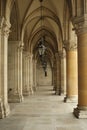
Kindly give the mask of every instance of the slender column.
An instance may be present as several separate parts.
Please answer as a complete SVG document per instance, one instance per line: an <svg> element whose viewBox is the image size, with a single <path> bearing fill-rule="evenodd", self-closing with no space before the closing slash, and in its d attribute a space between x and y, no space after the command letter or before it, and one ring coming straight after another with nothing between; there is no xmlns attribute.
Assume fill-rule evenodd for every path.
<svg viewBox="0 0 87 130"><path fill-rule="evenodd" d="M30 53L29 58L29 87L30 91L29 89L31 95L32 93L33 95L33 72L32 68L33 70L32 57L33 57Z"/></svg>
<svg viewBox="0 0 87 130"><path fill-rule="evenodd" d="M66 94L66 55L65 51L61 51L60 53L61 63L61 93Z"/></svg>
<svg viewBox="0 0 87 130"><path fill-rule="evenodd" d="M1 49L2 45L2 40L1 42L2 36L2 21L3 23L2 18L0 18L0 118L3 118L4 116L4 111L2 98L2 94L1 90L3 89L1 89L2 83L1 74L2 66L1 61L2 63L2 58L1 60L2 56L1 50L2 48Z"/></svg>
<svg viewBox="0 0 87 130"><path fill-rule="evenodd" d="M87 17L85 17L81 18L83 17L74 19L74 23L77 23L77 27L76 29L78 40L78 103L77 108L74 109L74 115L78 118L87 118L87 23L86 25L87 21L86 22L87 18Z"/></svg>
<svg viewBox="0 0 87 130"><path fill-rule="evenodd" d="M33 70L33 76L34 86L33 87L36 92L37 87L36 89L37 86L36 81L36 60L34 60L33 63L33 68L34 72Z"/></svg>
<svg viewBox="0 0 87 130"><path fill-rule="evenodd" d="M52 82L53 90L55 90L54 85L54 67L52 67Z"/></svg>
<svg viewBox="0 0 87 130"><path fill-rule="evenodd" d="M66 53L66 59L67 57L66 61L67 60L66 66L67 64L67 79L66 77L67 82L66 95L65 99L64 97L64 102L76 102L77 101L78 93L78 77L77 73L78 75L77 66L77 45L73 43L73 45L70 49L68 46Z"/></svg>
<svg viewBox="0 0 87 130"><path fill-rule="evenodd" d="M26 54L27 53L23 52L23 95L25 96L27 86L26 81Z"/></svg>
<svg viewBox="0 0 87 130"><path fill-rule="evenodd" d="M24 82L23 87L23 94L24 96L28 96L29 94L29 56L27 52L24 52L23 63L24 64L23 69L24 73L23 74L23 78Z"/></svg>
<svg viewBox="0 0 87 130"><path fill-rule="evenodd" d="M53 89L55 92L56 95L57 83L57 73L56 72L57 68L56 63L56 59L54 59L53 66Z"/></svg>
<svg viewBox="0 0 87 130"><path fill-rule="evenodd" d="M7 68L8 64L7 66L8 62L7 60L8 58L7 59L8 53L8 40L9 32L10 24L8 23L7 22L4 18L0 18L0 118L2 118L6 117L9 113L10 111L8 103L8 95L7 91L8 83L7 77L8 73Z"/></svg>
<svg viewBox="0 0 87 130"><path fill-rule="evenodd" d="M21 44L18 48L18 93L19 91L18 97L20 103L23 99L22 88L22 58L23 46Z"/></svg>
<svg viewBox="0 0 87 130"><path fill-rule="evenodd" d="M57 69L56 67L57 71L56 69L57 75L57 83L56 94L61 95L61 66L60 59L58 53L56 53L55 57L56 55L56 63Z"/></svg>
<svg viewBox="0 0 87 130"><path fill-rule="evenodd" d="M29 59L30 57L28 52L27 63L27 85L28 83L27 91L29 96L31 94L30 91L29 81L30 77L29 72L30 74L29 69Z"/></svg>

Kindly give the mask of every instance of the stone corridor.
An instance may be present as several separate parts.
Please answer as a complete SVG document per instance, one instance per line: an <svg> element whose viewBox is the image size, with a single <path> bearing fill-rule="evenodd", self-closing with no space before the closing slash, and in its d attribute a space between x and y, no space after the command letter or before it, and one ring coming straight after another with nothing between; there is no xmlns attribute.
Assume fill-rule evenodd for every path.
<svg viewBox="0 0 87 130"><path fill-rule="evenodd" d="M11 113L8 117L3 119L4 120L0 120L0 130L87 130L87 121L86 119L82 119L78 120L78 119L74 117L72 112L74 107L76 106L76 103L65 103L63 102L64 96L62 95L63 96L54 95L54 93L52 90L52 86L46 86L44 87L40 86L35 94L30 96L26 98L25 99L22 103L18 104L17 103L13 104L10 104L11 109Z"/></svg>

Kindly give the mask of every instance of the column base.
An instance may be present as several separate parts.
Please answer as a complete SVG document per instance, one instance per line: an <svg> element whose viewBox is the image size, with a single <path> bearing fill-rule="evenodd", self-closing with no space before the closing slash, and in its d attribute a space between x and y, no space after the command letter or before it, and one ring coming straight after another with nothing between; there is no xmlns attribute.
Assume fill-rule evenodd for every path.
<svg viewBox="0 0 87 130"><path fill-rule="evenodd" d="M87 119L87 107L81 107L83 108L76 107L78 108L74 108L73 115L74 113L75 117L82 119Z"/></svg>
<svg viewBox="0 0 87 130"><path fill-rule="evenodd" d="M34 93L32 88L30 88L29 91L30 95L32 95Z"/></svg>
<svg viewBox="0 0 87 130"><path fill-rule="evenodd" d="M56 91L56 88L57 87L53 86L53 91Z"/></svg>
<svg viewBox="0 0 87 130"><path fill-rule="evenodd" d="M36 86L34 86L33 89L35 92L37 90Z"/></svg>
<svg viewBox="0 0 87 130"><path fill-rule="evenodd" d="M4 105L4 114L6 118L10 113L10 108L8 104L8 103Z"/></svg>
<svg viewBox="0 0 87 130"><path fill-rule="evenodd" d="M23 89L23 96L29 96L30 94L29 90L29 86L27 85L25 85Z"/></svg>
<svg viewBox="0 0 87 130"><path fill-rule="evenodd" d="M10 112L10 108L8 104L8 103L4 105L2 101L0 99L0 119L1 119L8 116Z"/></svg>
<svg viewBox="0 0 87 130"><path fill-rule="evenodd" d="M64 96L64 102L70 103L74 103L77 102L77 98L78 100L77 96L69 96L71 97L66 96L65 98Z"/></svg>
<svg viewBox="0 0 87 130"><path fill-rule="evenodd" d="M24 91L23 94L23 96L29 96L30 94L30 92L28 91Z"/></svg>
<svg viewBox="0 0 87 130"><path fill-rule="evenodd" d="M12 94L8 96L8 102L11 103L19 103L23 101L23 96L19 94L14 94L16 95L13 94L12 96Z"/></svg>
<svg viewBox="0 0 87 130"><path fill-rule="evenodd" d="M61 96L62 93L61 90L57 90L56 92L55 90L55 94Z"/></svg>
<svg viewBox="0 0 87 130"><path fill-rule="evenodd" d="M0 98L0 119L4 118L5 117L4 112L3 104Z"/></svg>

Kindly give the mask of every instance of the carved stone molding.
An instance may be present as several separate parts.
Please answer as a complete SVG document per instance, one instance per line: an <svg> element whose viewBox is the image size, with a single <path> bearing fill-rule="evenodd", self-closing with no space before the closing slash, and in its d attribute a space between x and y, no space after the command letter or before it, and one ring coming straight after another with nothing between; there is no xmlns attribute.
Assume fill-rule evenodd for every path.
<svg viewBox="0 0 87 130"><path fill-rule="evenodd" d="M71 43L69 47L69 50L73 50L72 51L77 49L77 43L76 43L72 41L71 42Z"/></svg>
<svg viewBox="0 0 87 130"><path fill-rule="evenodd" d="M23 101L23 96L17 92L13 93L15 94L9 95L8 96L8 102L11 103L19 103Z"/></svg>
<svg viewBox="0 0 87 130"><path fill-rule="evenodd" d="M69 46L69 41L68 40L64 40L63 43L63 48L65 48L65 50L68 50Z"/></svg>
<svg viewBox="0 0 87 130"><path fill-rule="evenodd" d="M2 35L2 30L4 21L4 17L0 17L0 35Z"/></svg>
<svg viewBox="0 0 87 130"><path fill-rule="evenodd" d="M18 51L23 52L23 50L24 46L22 44L18 46Z"/></svg>
<svg viewBox="0 0 87 130"><path fill-rule="evenodd" d="M84 34L82 33L87 33L87 15L83 15L85 16L76 17L72 18L73 26L74 24L74 30L75 30L77 35Z"/></svg>
<svg viewBox="0 0 87 130"><path fill-rule="evenodd" d="M4 17L0 17L0 31L1 29L0 33L3 35L4 35L8 37L9 36L11 24L7 21L6 21Z"/></svg>
<svg viewBox="0 0 87 130"><path fill-rule="evenodd" d="M3 25L4 21L4 17L0 17L0 30Z"/></svg>
<svg viewBox="0 0 87 130"><path fill-rule="evenodd" d="M87 107L81 107L77 106L77 108L74 108L73 114L78 118L85 119L87 119Z"/></svg>
<svg viewBox="0 0 87 130"><path fill-rule="evenodd" d="M33 56L33 54L29 54L29 60L32 60Z"/></svg>
<svg viewBox="0 0 87 130"><path fill-rule="evenodd" d="M0 119L3 118L4 118L4 111L2 99L0 97Z"/></svg>
<svg viewBox="0 0 87 130"><path fill-rule="evenodd" d="M77 43L73 41L64 41L64 47L66 50L67 51L73 51L77 49Z"/></svg>
<svg viewBox="0 0 87 130"><path fill-rule="evenodd" d="M59 57L62 59L66 57L66 55L63 51L59 51Z"/></svg>

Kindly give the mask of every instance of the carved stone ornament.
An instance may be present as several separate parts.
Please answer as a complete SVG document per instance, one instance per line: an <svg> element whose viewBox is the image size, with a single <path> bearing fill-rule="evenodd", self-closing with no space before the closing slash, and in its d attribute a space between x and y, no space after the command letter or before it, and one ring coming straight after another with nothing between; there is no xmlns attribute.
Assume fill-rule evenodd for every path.
<svg viewBox="0 0 87 130"><path fill-rule="evenodd" d="M2 28L4 21L4 17L0 17L0 30Z"/></svg>
<svg viewBox="0 0 87 130"><path fill-rule="evenodd" d="M63 59L64 57L65 59L66 55L63 51L59 51L59 57Z"/></svg>
<svg viewBox="0 0 87 130"><path fill-rule="evenodd" d="M82 33L87 33L87 15L83 15L85 16L76 17L72 18L73 26L74 24L74 30L75 30L77 35L84 34Z"/></svg>
<svg viewBox="0 0 87 130"><path fill-rule="evenodd" d="M7 36L9 36L11 24L7 21L6 21L4 17L0 17L0 24L1 34Z"/></svg>
<svg viewBox="0 0 87 130"><path fill-rule="evenodd" d="M75 42L71 44L69 48L69 50L76 50L77 48L77 42L76 44Z"/></svg>
<svg viewBox="0 0 87 130"><path fill-rule="evenodd" d="M24 45L20 44L18 47L18 51L23 51Z"/></svg>
<svg viewBox="0 0 87 130"><path fill-rule="evenodd" d="M63 49L64 47L67 51L69 47L69 41L68 40L64 40L63 43Z"/></svg>
<svg viewBox="0 0 87 130"><path fill-rule="evenodd" d="M73 41L67 41L65 42L64 40L64 45L63 43L65 50L66 48L66 51L72 50L76 50L77 48L77 43Z"/></svg>

